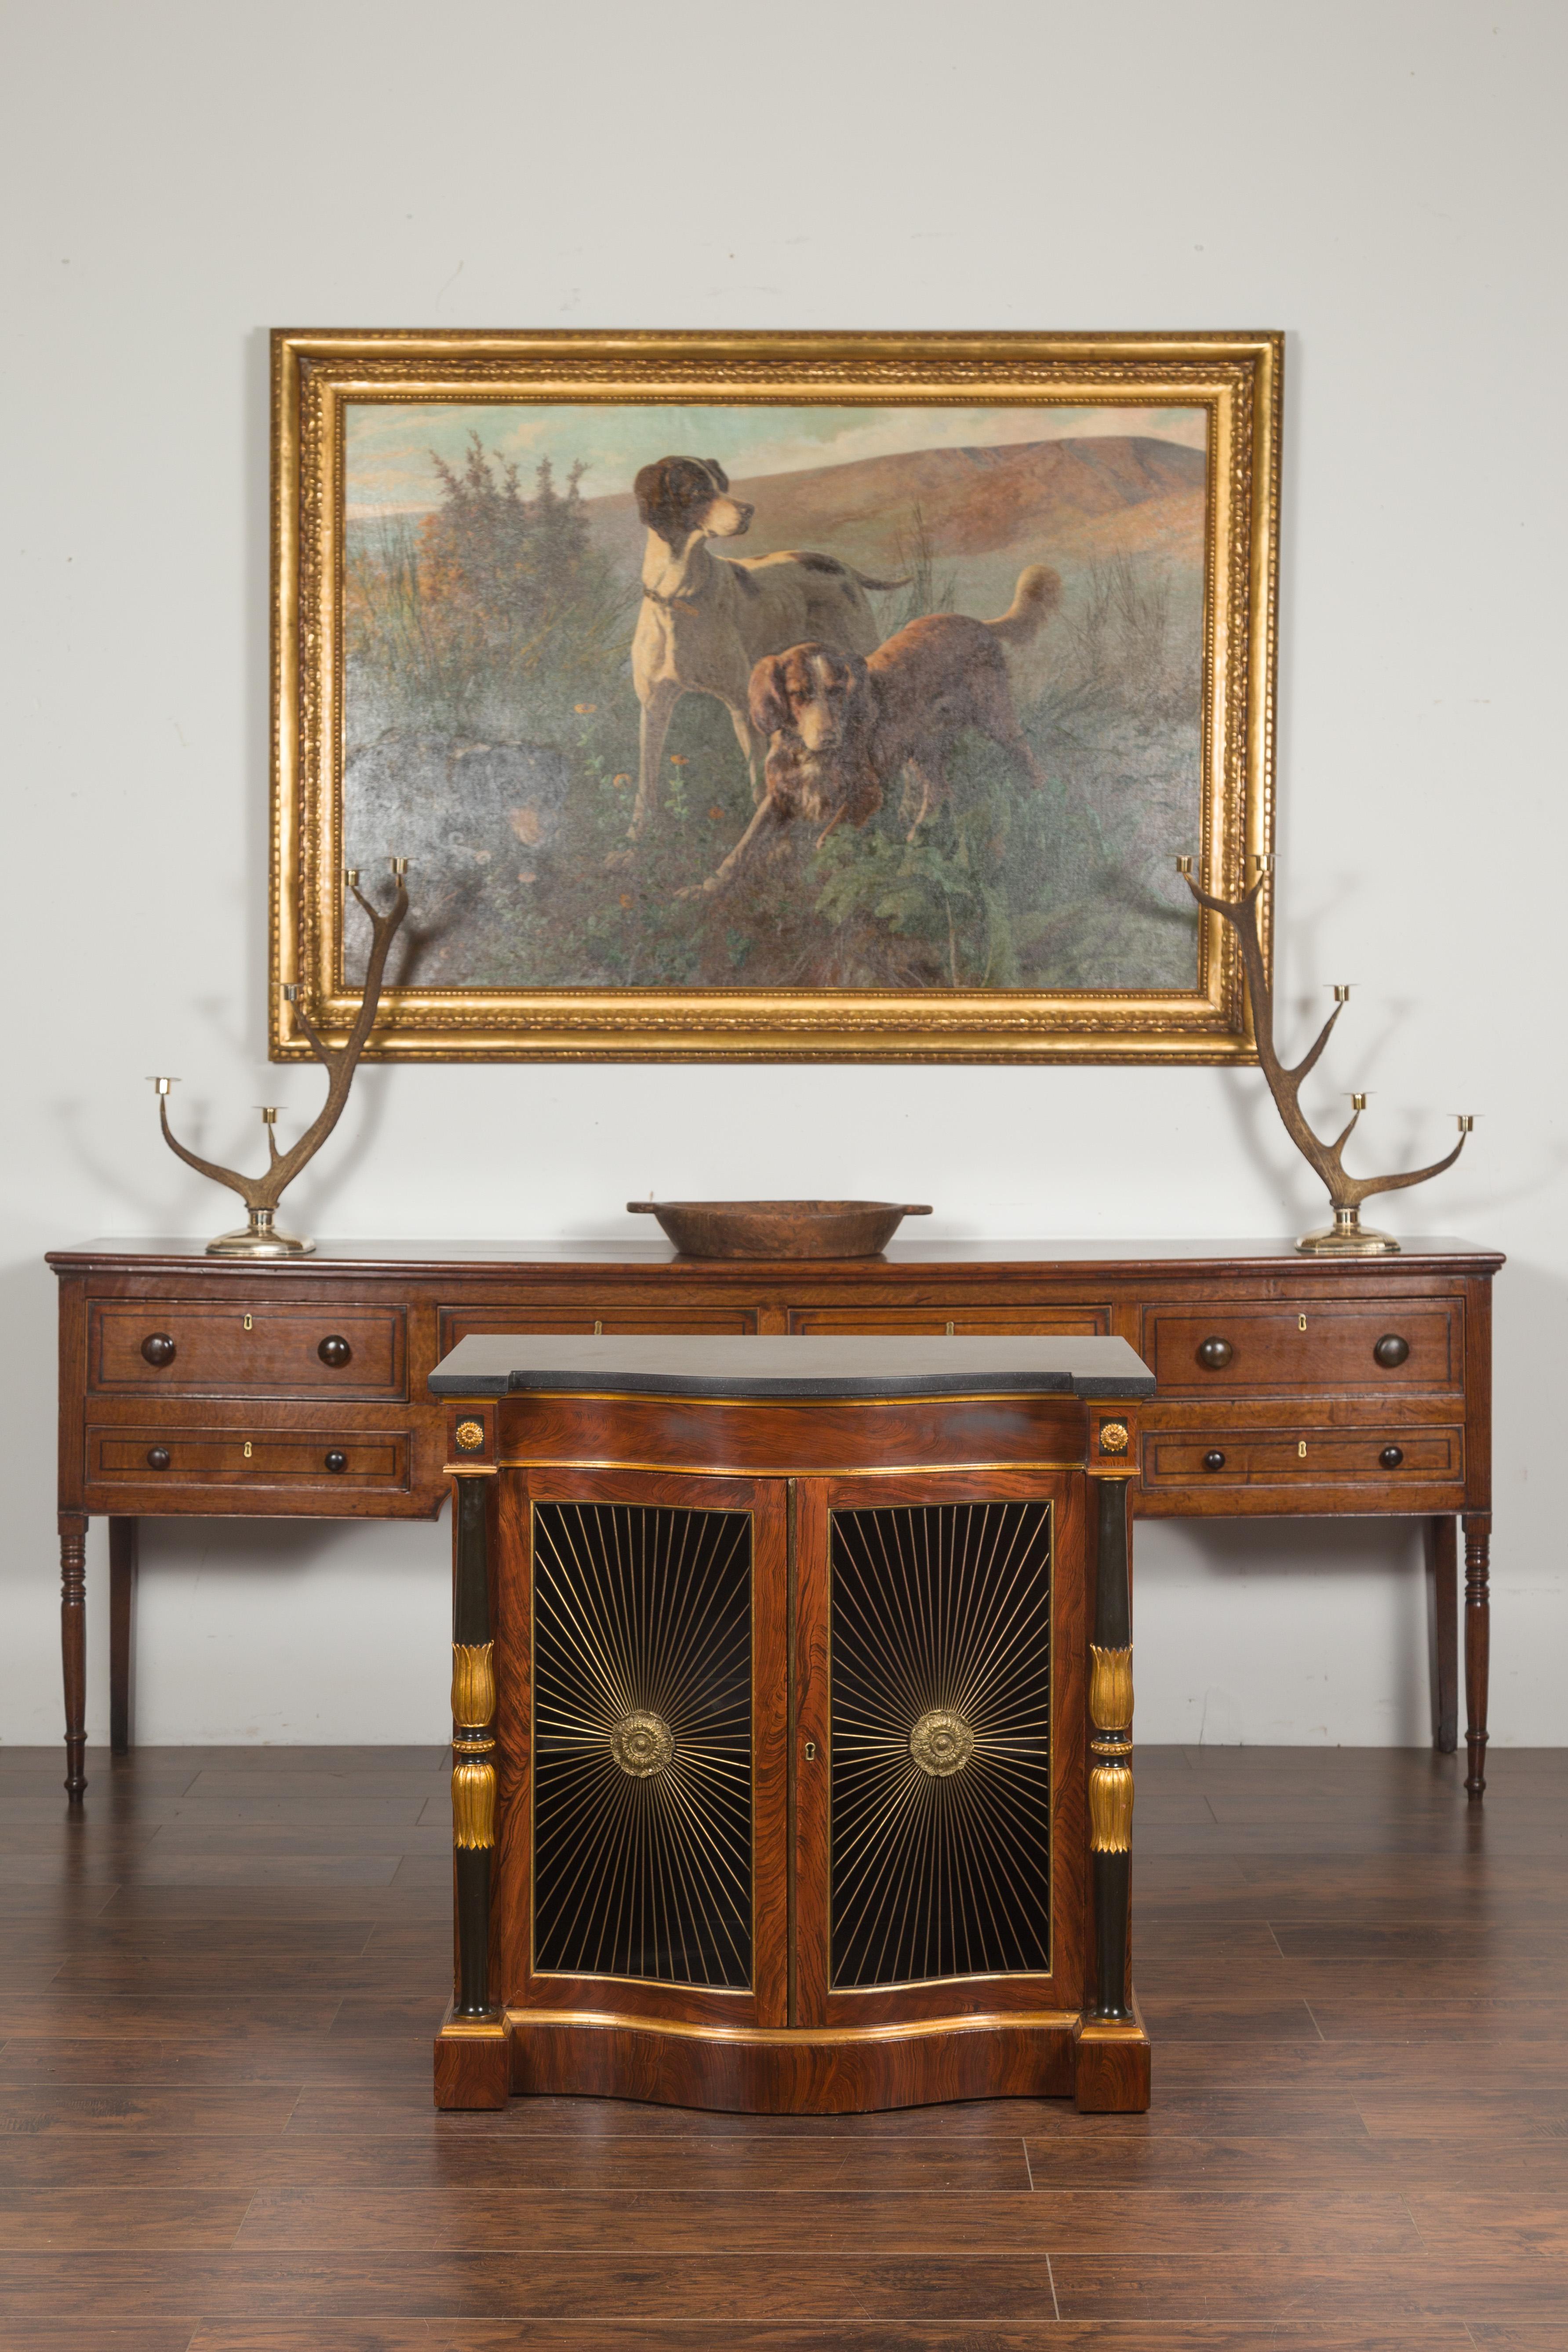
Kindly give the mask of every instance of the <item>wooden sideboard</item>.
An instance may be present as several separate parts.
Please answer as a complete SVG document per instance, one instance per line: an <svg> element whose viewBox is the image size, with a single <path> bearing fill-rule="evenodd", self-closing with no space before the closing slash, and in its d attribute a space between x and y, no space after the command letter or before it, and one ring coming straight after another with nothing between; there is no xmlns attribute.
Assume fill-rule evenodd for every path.
<svg viewBox="0 0 1568 2352"><path fill-rule="evenodd" d="M111 1747L131 1742L130 1654L138 1519L172 1515L432 1518L445 1499L443 1415L426 1386L436 1362L466 1336L489 1334L946 1334L1123 1337L1154 1371L1159 1391L1142 1412L1134 1508L1142 1517L1394 1515L1426 1521L1435 1592L1435 1739L1441 1749L1457 1745L1458 1549L1463 1530L1469 1795L1484 1790L1489 1627L1491 1284L1502 1256L1454 1240L1423 1240L1387 1259L1302 1258L1289 1242L896 1243L878 1260L762 1263L678 1260L663 1244L325 1243L310 1259L246 1264L210 1258L197 1242L99 1242L48 1255L60 1282L59 1486L68 1790L79 1801L85 1789L85 1539L89 1515L110 1517Z"/></svg>

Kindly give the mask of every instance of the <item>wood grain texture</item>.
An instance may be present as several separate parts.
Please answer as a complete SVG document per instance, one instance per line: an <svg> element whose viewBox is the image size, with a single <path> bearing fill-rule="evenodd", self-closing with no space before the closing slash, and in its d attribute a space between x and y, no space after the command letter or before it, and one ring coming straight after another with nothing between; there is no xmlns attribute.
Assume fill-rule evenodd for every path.
<svg viewBox="0 0 1568 2352"><path fill-rule="evenodd" d="M520 2093L640 2100L758 2115L833 2116L978 2099L1068 2095L1071 2083L1071 2025L987 2017L892 2034L889 2039L800 2038L786 2042L750 2041L738 2032L720 2041L661 2032L658 2028L561 2024L535 2016L521 2023L513 2039L513 2086Z"/></svg>
<svg viewBox="0 0 1568 2352"><path fill-rule="evenodd" d="M1100 2116L1038 2096L844 2116L722 2116L615 2100L531 2096L499 2113L437 2114L430 2103L430 2050L441 1993L395 1998L320 1973L384 1954L438 1973L450 1928L445 1878L360 1885L321 1874L311 1805L340 1801L370 1820L440 1802L445 1753L421 1750L142 1751L113 1769L116 1833L83 1871L83 1821L68 1815L55 1751L0 1750L0 1940L5 2010L0 2071L0 2343L26 2352L1560 2352L1568 2302L1568 2011L1557 1996L1389 1997L1385 1970L1437 1958L1491 1987L1563 1949L1568 1914L1561 1855L1541 1850L1568 1799L1568 1751L1492 1753L1488 1812L1467 1815L1463 1759L1424 1752L1140 1750L1140 1783L1210 1807L1213 1842L1202 1853L1141 1861L1133 1893L1141 1977L1266 1958L1345 1971L1334 2000L1249 2004L1245 2035L1224 2003L1174 1996L1147 2114ZM146 1990L161 1962L251 1962L258 1991ZM179 1881L157 1874L160 1844L214 1814ZM269 1792L291 1785L302 1801L279 1822ZM1380 1825L1374 1847L1352 1845L1363 1816Z"/></svg>
<svg viewBox="0 0 1568 2352"><path fill-rule="evenodd" d="M887 1473L951 1463L991 1466L1069 1462L1082 1458L1086 1409L1074 1400L1052 1396L949 1397L851 1402L749 1402L645 1395L611 1397L535 1392L500 1399L498 1441L504 1464L635 1465L658 1469L776 1476L855 1472L879 1483Z"/></svg>
<svg viewBox="0 0 1568 2352"><path fill-rule="evenodd" d="M480 2037L442 2031L436 2036L434 2060L434 2104L437 2109L495 2110L505 2107L510 2092L510 2058L506 2034Z"/></svg>

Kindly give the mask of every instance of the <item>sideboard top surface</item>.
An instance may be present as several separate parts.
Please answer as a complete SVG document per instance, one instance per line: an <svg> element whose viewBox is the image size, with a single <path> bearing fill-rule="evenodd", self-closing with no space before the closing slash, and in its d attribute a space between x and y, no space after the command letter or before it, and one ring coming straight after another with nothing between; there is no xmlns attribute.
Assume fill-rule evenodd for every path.
<svg viewBox="0 0 1568 2352"><path fill-rule="evenodd" d="M1123 1398L1152 1395L1155 1380L1129 1343L1114 1337L1058 1339L813 1337L805 1336L541 1338L531 1335L475 1335L462 1339L430 1373L428 1386L436 1396L464 1397L558 1391L644 1393L720 1398L888 1398L972 1395L987 1391Z"/></svg>
<svg viewBox="0 0 1568 2352"><path fill-rule="evenodd" d="M47 1254L47 1263L62 1275L107 1266L138 1274L197 1265L249 1279L294 1279L339 1267L393 1275L564 1270L584 1266L636 1276L661 1270L677 1279L818 1283L865 1279L885 1269L938 1272L1064 1268L1079 1274L1124 1274L1132 1265L1150 1265L1167 1273L1216 1271L1277 1274L1289 1266L1314 1277L1348 1269L1359 1275L1438 1270L1462 1275L1490 1275L1505 1263L1502 1254L1447 1235L1407 1239L1397 1255L1382 1258L1305 1258L1289 1239L896 1239L880 1257L850 1259L700 1259L677 1255L666 1242L595 1238L551 1241L508 1239L353 1239L320 1241L312 1256L246 1261L208 1257L200 1237L99 1238Z"/></svg>

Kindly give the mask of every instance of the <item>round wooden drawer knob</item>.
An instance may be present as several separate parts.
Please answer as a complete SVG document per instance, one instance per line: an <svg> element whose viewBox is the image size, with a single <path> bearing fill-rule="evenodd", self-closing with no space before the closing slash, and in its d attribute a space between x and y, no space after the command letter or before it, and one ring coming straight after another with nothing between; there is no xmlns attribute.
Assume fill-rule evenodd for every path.
<svg viewBox="0 0 1568 2352"><path fill-rule="evenodd" d="M1233 1351L1232 1344L1221 1337L1210 1337L1202 1341L1196 1350L1197 1361L1206 1370L1223 1370L1232 1360Z"/></svg>
<svg viewBox="0 0 1568 2352"><path fill-rule="evenodd" d="M318 1347L318 1355L322 1362L331 1368L342 1368L351 1361L353 1349L346 1339L339 1335L331 1335L322 1339Z"/></svg>
<svg viewBox="0 0 1568 2352"><path fill-rule="evenodd" d="M1380 1451L1379 1460L1381 1466L1388 1470L1395 1469L1402 1465L1405 1457L1402 1448L1395 1444L1389 1444Z"/></svg>
<svg viewBox="0 0 1568 2352"><path fill-rule="evenodd" d="M328 1471L333 1473L340 1473L347 1469L348 1457L345 1453L338 1449L329 1450L325 1456L325 1466Z"/></svg>
<svg viewBox="0 0 1568 2352"><path fill-rule="evenodd" d="M145 1338L141 1346L141 1353L148 1363L155 1367L165 1367L174 1360L177 1351L174 1337L164 1333L154 1333Z"/></svg>
<svg viewBox="0 0 1568 2352"><path fill-rule="evenodd" d="M1203 1455L1203 1467L1207 1472L1217 1472L1225 1466L1226 1456L1223 1451L1216 1449L1211 1449Z"/></svg>
<svg viewBox="0 0 1568 2352"><path fill-rule="evenodd" d="M1386 1369L1394 1369L1405 1362L1410 1353L1409 1342L1400 1335L1387 1334L1380 1338L1374 1345L1373 1352L1378 1364Z"/></svg>
<svg viewBox="0 0 1568 2352"><path fill-rule="evenodd" d="M172 1456L168 1448L159 1445L155 1445L148 1450L146 1457L148 1466L154 1471L164 1471L170 1467Z"/></svg>

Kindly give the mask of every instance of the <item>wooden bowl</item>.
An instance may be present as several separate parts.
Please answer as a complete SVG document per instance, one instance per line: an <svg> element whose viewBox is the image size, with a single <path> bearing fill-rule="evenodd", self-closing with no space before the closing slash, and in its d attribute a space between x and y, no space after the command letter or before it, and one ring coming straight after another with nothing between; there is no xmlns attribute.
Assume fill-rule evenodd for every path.
<svg viewBox="0 0 1568 2352"><path fill-rule="evenodd" d="M680 1254L699 1258L758 1259L863 1258L880 1254L905 1216L931 1214L931 1205L855 1201L650 1202L628 1202L628 1212L653 1215Z"/></svg>

